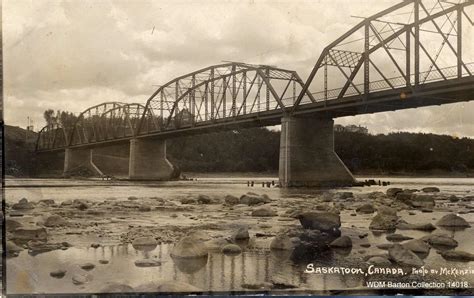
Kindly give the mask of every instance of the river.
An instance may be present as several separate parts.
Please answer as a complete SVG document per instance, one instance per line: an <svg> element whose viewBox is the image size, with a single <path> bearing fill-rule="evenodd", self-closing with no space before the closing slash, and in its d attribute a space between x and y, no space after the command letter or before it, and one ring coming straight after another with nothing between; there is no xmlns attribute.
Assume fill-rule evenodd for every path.
<svg viewBox="0 0 474 298"><path fill-rule="evenodd" d="M367 277L362 275L320 274L305 274L307 262L297 262L284 253L277 253L269 249L272 237L251 237L250 242L243 245L243 253L233 256L224 255L219 251L212 251L206 261L180 263L168 256L173 243L163 243L151 250L136 249L130 244L104 240L100 248L90 248L89 242L80 238L69 240L75 245L67 250L56 250L35 255L29 254L27 250L22 250L18 256L7 259L7 290L9 294L28 293L84 293L99 292L104 285L111 282L118 282L134 287L159 280L182 281L209 292L244 291L242 285L268 282L276 276L283 277L288 283L297 285L297 290L304 293L328 294L342 290L367 290ZM305 188L293 189L282 189L275 187L262 187L262 182L278 181L276 177L203 177L196 176L193 181L153 182L46 179L6 179L6 202L12 204L25 197L31 202L52 198L57 203L75 199L86 199L92 201L102 201L108 198L119 201L134 196L140 198L158 196L165 199L174 199L182 196L203 194L211 196L222 196L228 194L238 196L250 191L260 194L264 193L279 203L290 199L317 196L325 192L353 192L355 196L378 191L385 192L388 186L352 187L327 190ZM359 180L372 179L390 182L390 186L417 190L427 186L437 186L443 195L474 196L474 178L422 178L358 177ZM370 247L354 245L351 255L364 255L384 253L374 245L387 242L384 234L370 232L368 228L372 214L354 216L353 211L343 209L341 216L343 234L354 236L362 232L370 233L364 241L370 243ZM462 216L471 224L471 228L457 231L445 231L460 243L456 249L474 253L473 212L468 212ZM432 248L429 255L424 257L425 266L432 268L444 267L469 268L470 263L453 262L445 260ZM398 215L410 222L434 222L446 214L446 210L436 210L430 213L418 212L415 220L405 209ZM332 253L311 261L318 266L351 266L351 262L342 255ZM85 272L77 265L86 262L97 264L90 274L90 279L85 285L75 285L70 282L71 276ZM145 268L132 265L138 259L153 259L161 261L162 266ZM49 272L61 267L68 272L63 279L51 278ZM400 232L407 236L419 238L430 232L408 230ZM163 214L149 215L150 223L159 225ZM469 282L471 289L474 285L473 274L462 277L452 278ZM22 215L24 220L42 215L33 213ZM212 216L202 218L199 222L212 221ZM107 259L109 264L99 264L100 259ZM247 181L254 181L255 187L248 187ZM434 276L432 280L448 280ZM235 224L239 223L239 217L234 217ZM133 218L129 222L137 221L142 218ZM183 219L182 224L187 225L187 220ZM149 220L144 216L143 221Z"/></svg>

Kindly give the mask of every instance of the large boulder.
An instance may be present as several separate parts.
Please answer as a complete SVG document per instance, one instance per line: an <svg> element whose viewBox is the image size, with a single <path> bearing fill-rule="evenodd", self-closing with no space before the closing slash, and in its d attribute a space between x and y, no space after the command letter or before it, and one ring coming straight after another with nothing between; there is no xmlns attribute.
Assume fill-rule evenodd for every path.
<svg viewBox="0 0 474 298"><path fill-rule="evenodd" d="M470 225L465 219L461 217L451 213L444 216L437 222L437 225L443 227L456 227L465 228L470 227Z"/></svg>
<svg viewBox="0 0 474 298"><path fill-rule="evenodd" d="M241 204L245 204L251 206L256 205L263 204L267 202L264 197L256 194L250 193L249 193L242 195L240 198L240 202Z"/></svg>
<svg viewBox="0 0 474 298"><path fill-rule="evenodd" d="M429 195L417 194L413 194L411 197L409 204L410 205L415 208L424 209L432 209L435 205L435 200L433 196Z"/></svg>
<svg viewBox="0 0 474 298"><path fill-rule="evenodd" d="M437 187L426 187L421 190L426 193L436 192L440 192L440 189Z"/></svg>
<svg viewBox="0 0 474 298"><path fill-rule="evenodd" d="M222 253L228 255L236 255L241 253L242 251L242 250L239 245L233 244L226 244L222 249Z"/></svg>
<svg viewBox="0 0 474 298"><path fill-rule="evenodd" d="M430 247L427 243L420 239L413 239L403 244L404 247L412 251L412 252L425 254L429 253L430 249Z"/></svg>
<svg viewBox="0 0 474 298"><path fill-rule="evenodd" d="M173 248L170 254L172 258L199 258L208 257L208 251L206 246L203 241L200 240L195 237L191 236L186 236L179 241Z"/></svg>
<svg viewBox="0 0 474 298"><path fill-rule="evenodd" d="M248 227L244 226L246 227L241 227L233 233L232 238L232 239L237 240L245 240L250 238L248 230Z"/></svg>
<svg viewBox="0 0 474 298"><path fill-rule="evenodd" d="M387 240L393 242L401 242L407 240L414 239L411 237L400 234L390 234L386 236L386 238Z"/></svg>
<svg viewBox="0 0 474 298"><path fill-rule="evenodd" d="M277 215L276 211L273 210L270 206L266 205L264 205L252 211L251 215L255 217L272 217Z"/></svg>
<svg viewBox="0 0 474 298"><path fill-rule="evenodd" d="M393 215L385 214L378 213L378 214L374 216L369 226L369 229L373 230L377 230L390 231L395 230L398 221L398 217Z"/></svg>
<svg viewBox="0 0 474 298"><path fill-rule="evenodd" d="M386 193L388 197L395 197L397 194L398 193L403 191L403 189L399 188L391 188L387 189Z"/></svg>
<svg viewBox="0 0 474 298"><path fill-rule="evenodd" d="M433 224L429 223L419 223L415 224L409 223L403 220L399 220L396 226L397 229L402 230L412 230L431 231L436 229L436 228Z"/></svg>
<svg viewBox="0 0 474 298"><path fill-rule="evenodd" d="M143 250L145 248L146 250L150 250L155 248L158 244L158 243L154 237L148 236L141 236L143 237L138 237L133 240L132 242L132 246L137 249L139 250Z"/></svg>
<svg viewBox="0 0 474 298"><path fill-rule="evenodd" d="M56 227L63 226L67 225L67 222L62 216L58 215L51 215L45 217L43 222L44 226L49 227Z"/></svg>
<svg viewBox="0 0 474 298"><path fill-rule="evenodd" d="M298 215L297 217L304 229L314 229L325 232L332 232L339 229L341 226L340 216L337 214L329 212L309 212L303 213Z"/></svg>
<svg viewBox="0 0 474 298"><path fill-rule="evenodd" d="M375 209L373 205L369 203L363 205L358 207L356 210L356 212L364 214L370 214L375 212Z"/></svg>
<svg viewBox="0 0 474 298"><path fill-rule="evenodd" d="M23 249L11 241L6 241L6 252L7 256L18 256L18 255Z"/></svg>
<svg viewBox="0 0 474 298"><path fill-rule="evenodd" d="M30 202L25 198L21 198L18 203L13 204L11 208L15 210L30 210L35 208L34 204Z"/></svg>
<svg viewBox="0 0 474 298"><path fill-rule="evenodd" d="M431 235L428 235L420 239L429 243L432 247L439 248L453 248L458 246L458 242L454 239L448 235L444 234L435 234Z"/></svg>
<svg viewBox="0 0 474 298"><path fill-rule="evenodd" d="M226 195L224 200L227 205L236 205L240 203L240 199L237 197L230 195Z"/></svg>
<svg viewBox="0 0 474 298"><path fill-rule="evenodd" d="M389 256L391 260L402 266L416 267L420 267L424 264L422 260L414 253L403 246L399 244L395 244L390 248L388 250Z"/></svg>
<svg viewBox="0 0 474 298"><path fill-rule="evenodd" d="M443 258L450 261L454 261L467 262L474 261L474 254L463 251L453 251L449 250L447 251L441 251L440 253Z"/></svg>
<svg viewBox="0 0 474 298"><path fill-rule="evenodd" d="M23 224L22 224L18 221L10 218L6 218L6 224L5 222L6 228L6 230L9 232L13 231L18 228L23 226Z"/></svg>
<svg viewBox="0 0 474 298"><path fill-rule="evenodd" d="M12 236L11 239L28 241L31 240L37 240L46 241L47 239L47 234L46 229L42 227L32 226L26 226L22 227L19 227L12 232Z"/></svg>
<svg viewBox="0 0 474 298"><path fill-rule="evenodd" d="M352 241L350 237L346 236L341 236L330 243L331 248L332 247L341 248L347 248L352 247Z"/></svg>

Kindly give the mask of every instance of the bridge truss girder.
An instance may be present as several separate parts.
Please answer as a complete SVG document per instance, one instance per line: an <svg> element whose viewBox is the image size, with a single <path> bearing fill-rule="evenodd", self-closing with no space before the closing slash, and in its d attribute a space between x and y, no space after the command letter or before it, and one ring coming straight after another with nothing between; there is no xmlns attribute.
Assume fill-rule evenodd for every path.
<svg viewBox="0 0 474 298"><path fill-rule="evenodd" d="M371 92L392 89L405 86L412 90L427 82L472 76L474 72L474 64L465 64L464 57L468 53L463 53L463 26L472 26L473 22L466 10L474 1L470 0L458 4L436 0L407 0L365 19L325 48L316 63L294 105L291 113L295 112L301 105L309 103L304 98L308 90L323 90L312 94L317 101L324 101L357 95L364 100L369 98ZM390 16L390 20L384 19Z"/></svg>

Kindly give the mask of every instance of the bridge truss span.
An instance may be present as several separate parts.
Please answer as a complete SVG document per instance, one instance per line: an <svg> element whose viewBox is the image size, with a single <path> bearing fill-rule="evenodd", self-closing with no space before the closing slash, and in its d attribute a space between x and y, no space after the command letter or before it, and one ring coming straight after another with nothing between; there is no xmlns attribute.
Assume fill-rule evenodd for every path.
<svg viewBox="0 0 474 298"><path fill-rule="evenodd" d="M356 96L362 100L368 100L373 92L385 90L394 90L404 86L410 93L415 92L417 87L430 82L473 77L474 65L468 62L474 61L473 52L463 43L468 33L472 33L473 21L470 16L473 12L473 0L453 2L433 0L407 0L363 20L357 25L337 39L323 50L293 108L292 113L296 112L303 105L309 103L302 95L308 90L313 91L313 97L318 101L326 101Z"/></svg>
<svg viewBox="0 0 474 298"><path fill-rule="evenodd" d="M150 98L147 102L143 120L139 129L139 134L145 134L153 132L176 129L207 123L212 123L220 119L236 119L243 116L252 115L258 116L258 113L275 110L281 110L282 117L291 107L300 93L304 84L298 74L294 71L263 65L253 65L234 62L211 66L177 78L160 87ZM313 96L308 92L302 97L307 97L308 101L315 102Z"/></svg>

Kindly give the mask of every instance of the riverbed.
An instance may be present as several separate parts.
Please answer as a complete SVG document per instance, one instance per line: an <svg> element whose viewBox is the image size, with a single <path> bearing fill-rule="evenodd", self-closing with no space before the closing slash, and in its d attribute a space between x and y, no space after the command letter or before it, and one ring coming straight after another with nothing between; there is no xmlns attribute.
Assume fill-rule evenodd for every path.
<svg viewBox="0 0 474 298"><path fill-rule="evenodd" d="M417 189L436 186L440 191L436 194L436 207L428 212L411 208L398 208L399 218L411 223L435 223L446 214L457 213L472 226L464 229L449 230L439 227L434 231L404 230L394 232L417 239L432 233L446 233L458 242L457 250L474 253L474 206L474 178L421 178L359 177L359 181L369 179L391 181L389 186L352 187L333 189L283 189L270 185L277 177L196 177L191 181L153 182L47 179L6 179L7 217L26 225L41 225L41 218L48 214L58 214L66 219L67 225L59 227L47 227L48 243L68 242L68 247L34 254L27 249L21 250L18 255L7 259L7 290L9 294L30 293L101 293L108 284L115 284L107 289L126 289L115 286L119 284L140 291L148 291L161 281L187 284L206 293L238 292L242 291L261 292L269 291L329 294L342 291L372 293L378 289L370 289L366 283L374 277L361 274L305 274L309 262L321 267L344 266L348 268L363 267L368 257L387 253L378 244L387 243L387 233L371 232L369 225L374 214L361 214L354 211L358 205L371 202L370 193L385 194L388 188ZM301 227L298 219L291 216L293 209L322 210L326 207L335 209L335 201L344 205L340 210L341 232L352 239L352 248L342 254L331 250L316 258L297 260L286 251L271 250L270 245L275 236L283 230ZM210 249L207 259L180 261L169 256L173 247L182 237L198 232L206 243L218 243L223 239L228 241L235 230L242 227L248 227L250 239L240 245L242 253L234 255L225 255L219 248ZM260 206L226 205L223 198L227 195L239 197L248 192L267 196L271 201L266 204L276 212L276 216L264 217L252 217L252 211ZM423 259L425 268L447 267L467 270L474 262L447 261L434 248ZM430 276L407 275L401 278L384 276L388 279L448 281L466 281L471 289L474 285L474 274L458 277L437 275ZM144 249L130 244L137 235L151 235L159 242L156 247ZM20 211L9 208L25 197L35 208ZM185 198L196 197L202 194L212 199L211 203L183 203ZM135 265L136 260L156 260L161 265L152 267L140 267ZM77 275L88 276L83 284L75 284L70 280ZM50 273L59 269L66 272L62 278L51 277ZM73 200L84 201L87 207L76 209ZM79 266L85 263L94 264L94 269L87 271ZM351 200L340 199L338 193L351 193ZM284 281L283 286L275 287L275 280ZM454 202L447 199L453 196L460 199ZM269 182L270 187L262 186L262 182ZM327 197L338 197L336 201L328 200ZM255 182L253 187L247 186L250 181ZM55 200L52 205L43 200ZM99 260L107 260L103 265Z"/></svg>

